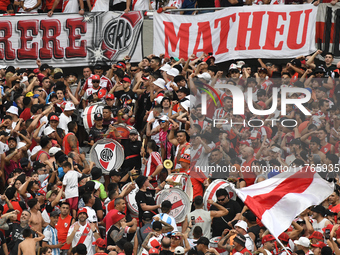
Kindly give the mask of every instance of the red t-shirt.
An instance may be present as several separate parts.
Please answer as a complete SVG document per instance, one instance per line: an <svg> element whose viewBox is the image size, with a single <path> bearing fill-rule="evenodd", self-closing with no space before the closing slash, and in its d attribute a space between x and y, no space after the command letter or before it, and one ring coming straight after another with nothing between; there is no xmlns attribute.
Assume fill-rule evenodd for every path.
<svg viewBox="0 0 340 255"><path fill-rule="evenodd" d="M21 114L20 113L20 118L21 118L25 121L26 121L32 117L30 110L30 108L25 108Z"/></svg>
<svg viewBox="0 0 340 255"><path fill-rule="evenodd" d="M7 6L11 3L10 0L2 0L4 1L0 1L0 10L5 11L6 13L7 9Z"/></svg>

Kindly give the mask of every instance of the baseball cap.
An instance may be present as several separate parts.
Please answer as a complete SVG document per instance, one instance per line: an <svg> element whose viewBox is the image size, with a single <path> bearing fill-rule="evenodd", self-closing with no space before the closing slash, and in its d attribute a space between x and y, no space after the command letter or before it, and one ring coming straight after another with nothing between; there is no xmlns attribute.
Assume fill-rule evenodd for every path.
<svg viewBox="0 0 340 255"><path fill-rule="evenodd" d="M43 71L47 69L51 69L52 71L53 67L48 65L49 64L43 64L40 66L40 70Z"/></svg>
<svg viewBox="0 0 340 255"><path fill-rule="evenodd" d="M205 72L196 76L199 78L201 78L208 82L211 80L211 75L207 72Z"/></svg>
<svg viewBox="0 0 340 255"><path fill-rule="evenodd" d="M244 140L239 142L241 144L246 144L244 145L250 146L249 142Z"/></svg>
<svg viewBox="0 0 340 255"><path fill-rule="evenodd" d="M168 121L169 121L169 117L166 115L162 115L159 119L159 120Z"/></svg>
<svg viewBox="0 0 340 255"><path fill-rule="evenodd" d="M234 238L234 242L235 242L241 245L241 246L245 247L245 244L246 240L245 236L241 234L236 234L238 235Z"/></svg>
<svg viewBox="0 0 340 255"><path fill-rule="evenodd" d="M268 72L266 68L260 68L258 72L263 72L267 73Z"/></svg>
<svg viewBox="0 0 340 255"><path fill-rule="evenodd" d="M47 192L46 195L46 199L49 199L53 193L57 195L58 193L58 191L54 190L53 191L51 190Z"/></svg>
<svg viewBox="0 0 340 255"><path fill-rule="evenodd" d="M113 100L114 99L114 95L112 94L107 94L106 97L106 99L112 99Z"/></svg>
<svg viewBox="0 0 340 255"><path fill-rule="evenodd" d="M52 120L59 121L59 119L57 115L52 115L50 118L50 122Z"/></svg>
<svg viewBox="0 0 340 255"><path fill-rule="evenodd" d="M129 134L132 134L139 135L138 131L135 129L131 129L133 130L130 130Z"/></svg>
<svg viewBox="0 0 340 255"><path fill-rule="evenodd" d="M51 127L49 125L48 127L44 129L44 135L47 136L50 134L51 134L56 131Z"/></svg>
<svg viewBox="0 0 340 255"><path fill-rule="evenodd" d="M263 237L262 238L262 244L266 243L267 242L275 240L275 237L273 235L269 234L268 234Z"/></svg>
<svg viewBox="0 0 340 255"><path fill-rule="evenodd" d="M321 214L323 217L325 214L325 209L324 207L320 205L318 205L314 206L311 210L311 211Z"/></svg>
<svg viewBox="0 0 340 255"><path fill-rule="evenodd" d="M94 119L97 120L102 120L103 119L103 115L101 113L97 113L96 115L95 113Z"/></svg>
<svg viewBox="0 0 340 255"><path fill-rule="evenodd" d="M53 147L49 149L49 154L50 156L54 156L57 152L61 151L61 148L55 147Z"/></svg>
<svg viewBox="0 0 340 255"><path fill-rule="evenodd" d="M327 89L325 87L321 86L319 87L317 87L316 90L321 90L319 91L327 92Z"/></svg>
<svg viewBox="0 0 340 255"><path fill-rule="evenodd" d="M129 77L124 77L121 81L121 82L125 81L126 82L131 83L131 81Z"/></svg>
<svg viewBox="0 0 340 255"><path fill-rule="evenodd" d="M256 217L252 211L248 210L242 214L246 219L252 222L256 221Z"/></svg>
<svg viewBox="0 0 340 255"><path fill-rule="evenodd" d="M177 246L175 249L174 254L184 254L185 252L184 248L181 246ZM149 253L150 255L150 252Z"/></svg>
<svg viewBox="0 0 340 255"><path fill-rule="evenodd" d="M323 234L322 233L318 231L314 231L310 237L308 238L310 239L314 238L320 240L324 240Z"/></svg>
<svg viewBox="0 0 340 255"><path fill-rule="evenodd" d="M232 63L229 68L229 71L234 69L237 70L238 70L237 65L234 63Z"/></svg>
<svg viewBox="0 0 340 255"><path fill-rule="evenodd" d="M151 220L153 216L153 214L149 211L144 211L142 218L145 220Z"/></svg>
<svg viewBox="0 0 340 255"><path fill-rule="evenodd" d="M148 178L142 175L138 176L138 177L135 181L139 188L141 188L145 182Z"/></svg>
<svg viewBox="0 0 340 255"><path fill-rule="evenodd" d="M64 78L64 77L63 73L59 72L57 73L55 73L53 77L55 79L57 79Z"/></svg>
<svg viewBox="0 0 340 255"><path fill-rule="evenodd" d="M333 229L333 225L332 224L328 224L325 228L322 229L323 232L325 232L325 230L330 230L330 231Z"/></svg>
<svg viewBox="0 0 340 255"><path fill-rule="evenodd" d="M81 213L85 213L88 217L87 210L84 206L83 208L79 209L77 215L78 217Z"/></svg>
<svg viewBox="0 0 340 255"><path fill-rule="evenodd" d="M113 213L112 218L112 224L115 224L119 221L125 217L126 216L122 214L122 213L117 210Z"/></svg>
<svg viewBox="0 0 340 255"><path fill-rule="evenodd" d="M284 231L283 233L279 235L278 239L281 241L285 242L289 242L289 238L290 239L288 235L288 233L287 235Z"/></svg>
<svg viewBox="0 0 340 255"><path fill-rule="evenodd" d="M90 78L92 78L92 80L100 80L100 76L98 75L94 75Z"/></svg>
<svg viewBox="0 0 340 255"><path fill-rule="evenodd" d="M328 246L323 242L318 242L315 244L311 244L312 247L317 247L321 249L323 249L321 248Z"/></svg>
<svg viewBox="0 0 340 255"><path fill-rule="evenodd" d="M246 232L248 228L248 227L247 223L245 221L241 220L240 220L233 226L236 227L237 226L245 230Z"/></svg>
<svg viewBox="0 0 340 255"><path fill-rule="evenodd" d="M245 62L243 61L238 61L236 64L237 68L241 68L244 64L245 66Z"/></svg>
<svg viewBox="0 0 340 255"><path fill-rule="evenodd" d="M196 242L193 242L198 245L199 244L203 244L207 246L208 246L210 242L208 238L203 236L204 237L200 237Z"/></svg>
<svg viewBox="0 0 340 255"><path fill-rule="evenodd" d="M159 250L155 248L151 248L149 251L149 254L159 254ZM176 254L176 251L177 247L176 247L175 252Z"/></svg>
<svg viewBox="0 0 340 255"><path fill-rule="evenodd" d="M106 242L101 238L99 238L94 242L91 244L96 245L101 248L106 248Z"/></svg>
<svg viewBox="0 0 340 255"><path fill-rule="evenodd" d="M300 237L299 239L294 241L294 244L303 246L304 247L309 247L310 243L310 240L306 237Z"/></svg>
<svg viewBox="0 0 340 255"><path fill-rule="evenodd" d="M109 174L110 177L115 176L121 176L121 173L116 170L111 170Z"/></svg>
<svg viewBox="0 0 340 255"><path fill-rule="evenodd" d="M65 110L64 108L65 111L75 110L76 109L73 103L71 102L67 102L65 106Z"/></svg>

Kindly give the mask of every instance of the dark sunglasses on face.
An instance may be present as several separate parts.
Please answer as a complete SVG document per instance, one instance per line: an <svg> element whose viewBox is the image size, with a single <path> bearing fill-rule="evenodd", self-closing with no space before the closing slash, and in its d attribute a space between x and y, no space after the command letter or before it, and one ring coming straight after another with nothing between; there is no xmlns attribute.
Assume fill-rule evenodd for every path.
<svg viewBox="0 0 340 255"><path fill-rule="evenodd" d="M218 199L216 200L221 202L225 200L225 198L221 199Z"/></svg>
<svg viewBox="0 0 340 255"><path fill-rule="evenodd" d="M92 80L92 83L99 83L101 81L97 80Z"/></svg>

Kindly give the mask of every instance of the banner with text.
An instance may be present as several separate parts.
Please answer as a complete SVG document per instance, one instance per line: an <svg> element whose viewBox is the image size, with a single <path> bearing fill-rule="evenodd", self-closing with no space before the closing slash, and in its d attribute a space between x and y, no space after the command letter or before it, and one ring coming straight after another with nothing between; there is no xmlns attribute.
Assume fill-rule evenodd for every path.
<svg viewBox="0 0 340 255"><path fill-rule="evenodd" d="M44 15L35 15L25 16L19 15L3 17L0 23L0 58L2 64L18 66L28 68L35 66L35 60L40 59L42 63L46 63L50 65L59 67L74 66L81 66L99 64L110 64L116 61L121 60L127 55L132 57L131 61L138 61L142 60L142 47L141 32L143 21L143 16L141 12L130 12L126 14L117 12L108 12L104 13L87 13L83 16L76 14L62 15L64 14L54 14L51 18Z"/></svg>
<svg viewBox="0 0 340 255"><path fill-rule="evenodd" d="M215 12L193 16L189 15L159 14L154 14L154 40L153 47L155 55L162 54L187 59L191 54L212 53L215 57L217 63L235 59L260 58L291 58L301 55L309 54L316 50L315 45L315 21L317 13L317 7L310 5L262 5L258 6L249 6L228 8Z"/></svg>
<svg viewBox="0 0 340 255"><path fill-rule="evenodd" d="M335 63L340 61L340 2L335 5L329 4L320 4L318 7L318 11L316 21L316 39L315 41L317 49L320 49L324 52L318 57L323 60L323 58L328 51L334 54L334 61Z"/></svg>

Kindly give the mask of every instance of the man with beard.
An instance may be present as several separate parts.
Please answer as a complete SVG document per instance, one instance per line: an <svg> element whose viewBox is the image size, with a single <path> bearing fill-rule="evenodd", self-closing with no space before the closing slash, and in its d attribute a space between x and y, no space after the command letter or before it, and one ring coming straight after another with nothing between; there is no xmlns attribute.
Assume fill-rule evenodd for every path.
<svg viewBox="0 0 340 255"><path fill-rule="evenodd" d="M312 213L312 218L313 220L312 225L314 230L319 232L323 233L323 229L329 224L331 224L331 223L326 217L325 219L325 214L326 212L324 207L320 205L316 205L311 209Z"/></svg>
<svg viewBox="0 0 340 255"><path fill-rule="evenodd" d="M233 98L226 96L223 100L223 107L216 109L214 115L214 119L221 119L225 117L226 117L226 115L232 111L233 105Z"/></svg>
<svg viewBox="0 0 340 255"><path fill-rule="evenodd" d="M89 135L89 141L90 141L89 145L93 146L95 142L96 142L99 140L104 138L104 134L107 132L108 128L109 127L103 126L103 116L101 113L97 113L96 115L95 113L94 119L95 125L92 127L91 127Z"/></svg>
<svg viewBox="0 0 340 255"><path fill-rule="evenodd" d="M141 157L140 153L142 146L142 142L138 140L138 131L134 129L132 130L131 130L129 135L129 139L123 139L122 138L121 143L124 148L125 158L124 162L121 168L124 173L133 169L134 168L138 171L140 171L141 167Z"/></svg>

